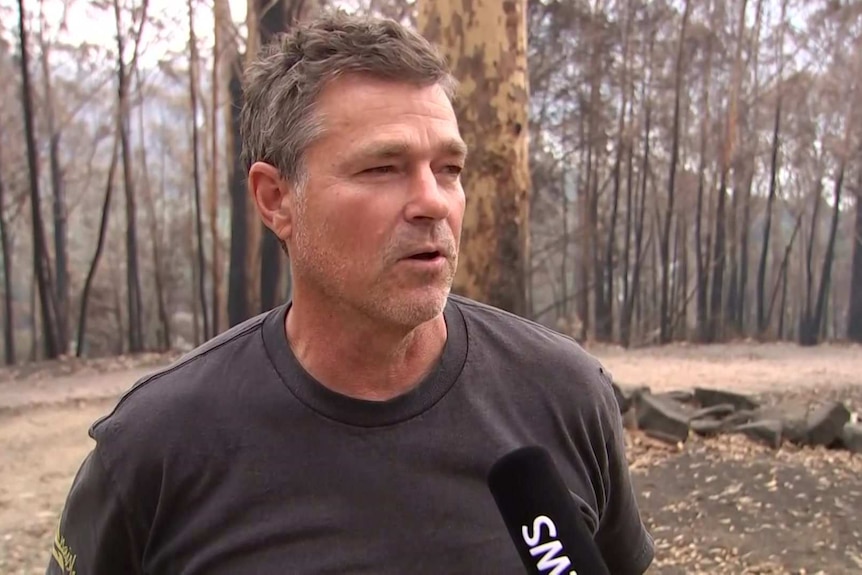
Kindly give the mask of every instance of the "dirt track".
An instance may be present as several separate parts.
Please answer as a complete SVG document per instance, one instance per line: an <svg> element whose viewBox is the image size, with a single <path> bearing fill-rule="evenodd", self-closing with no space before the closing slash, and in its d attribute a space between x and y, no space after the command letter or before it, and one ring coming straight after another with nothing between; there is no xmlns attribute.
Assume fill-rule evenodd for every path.
<svg viewBox="0 0 862 575"><path fill-rule="evenodd" d="M659 348L645 348L629 351L614 347L603 347L591 350L604 361L618 382L652 386L653 391L687 388L697 386L736 389L749 393L778 392L796 389L837 388L848 386L862 386L862 346L838 345L804 348L791 344L770 344L766 345L741 343L708 346L688 345L676 345Z"/></svg>
<svg viewBox="0 0 862 575"><path fill-rule="evenodd" d="M862 572L862 458L835 451L783 448L776 453L737 437L689 441L682 450L659 445L636 433L628 436L632 468L647 523L656 538L659 555L650 573L671 574L822 573L843 575ZM0 372L0 575L44 573L57 516L77 466L92 444L86 434L89 424L112 407L118 394L148 370L137 360L89 365L54 365L34 372ZM803 349L793 346L730 345L707 348L684 346L626 352L610 348L593 349L621 383L649 385L655 390L710 386L732 387L752 393L808 395L843 399L856 411L862 411L862 348L838 346ZM145 365L159 364L159 358L144 358Z"/></svg>

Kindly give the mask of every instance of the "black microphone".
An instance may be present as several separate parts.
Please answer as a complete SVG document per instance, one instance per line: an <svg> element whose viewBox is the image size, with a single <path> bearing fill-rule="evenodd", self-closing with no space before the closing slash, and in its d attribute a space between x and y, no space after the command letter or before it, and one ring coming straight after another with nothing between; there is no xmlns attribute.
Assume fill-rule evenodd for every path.
<svg viewBox="0 0 862 575"><path fill-rule="evenodd" d="M488 475L488 485L523 563L528 573L536 575L611 575L579 509L564 482L549 453L540 446L527 446L512 451L495 462Z"/></svg>

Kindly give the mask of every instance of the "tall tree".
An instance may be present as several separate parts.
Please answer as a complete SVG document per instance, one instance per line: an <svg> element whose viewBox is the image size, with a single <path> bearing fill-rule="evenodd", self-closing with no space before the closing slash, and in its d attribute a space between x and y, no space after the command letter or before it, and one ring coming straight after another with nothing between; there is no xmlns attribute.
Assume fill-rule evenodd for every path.
<svg viewBox="0 0 862 575"><path fill-rule="evenodd" d="M622 331L627 311L625 307L629 304L631 286L630 271L632 267L631 256L632 233L634 218L634 167L635 161L634 130L630 127L626 142L627 154L627 167L625 213L622 270L621 274L622 290L621 310L619 316L620 340L625 341ZM634 122L634 96L635 82L631 82L631 92L629 98L629 116L632 120L630 124Z"/></svg>
<svg viewBox="0 0 862 575"><path fill-rule="evenodd" d="M611 328L604 279L606 272L601 256L602 251L599 235L599 217L600 191L605 187L599 185L607 147L601 115L603 106L602 89L606 72L606 53L610 50L611 36L604 33L607 26L607 17L597 4L584 15L589 25L588 47L589 53L586 74L586 82L589 87L589 99L586 111L587 137L587 183L582 191L584 206L583 213L585 217L585 261L591 262L592 266L591 284L584 282L593 287L594 337L600 341L606 341L610 339Z"/></svg>
<svg viewBox="0 0 862 575"><path fill-rule="evenodd" d="M7 200L4 179L4 164L2 144L2 132L0 132L0 252L3 258L4 312L4 358L6 365L13 365L17 362L15 339L15 317L13 305L14 297L12 283L13 266L12 261L12 252L8 230L8 224L6 218L6 210Z"/></svg>
<svg viewBox="0 0 862 575"><path fill-rule="evenodd" d="M637 216L634 226L634 257L631 286L623 303L620 330L621 345L627 347L631 344L633 315L636 308L639 313L642 307L639 302L642 295L641 284L642 266L646 251L649 247L649 241L644 246L644 223L646 211L646 195L650 165L650 140L652 117L652 95L650 87L654 70L653 65L654 48L657 32L657 26L652 26L650 32L645 67L645 71L641 85L641 100L644 106L644 145L641 164L639 199L635 200L635 212Z"/></svg>
<svg viewBox="0 0 862 575"><path fill-rule="evenodd" d="M68 349L69 270L67 248L67 221L64 178L60 160L61 130L57 124L53 84L51 76L50 55L51 47L44 37L44 30L47 26L44 7L44 0L40 0L40 24L38 38L40 49L45 118L49 141L48 147L53 219L55 271L54 275L57 321L57 334L58 352L63 355Z"/></svg>
<svg viewBox="0 0 862 575"><path fill-rule="evenodd" d="M810 217L811 224L804 259L804 288L802 308L800 319L799 332L800 338L811 329L808 325L814 314L814 300L816 296L814 292L815 274L815 248L817 241L820 218L820 211L823 204L823 180L822 167L818 166L815 185L809 195L813 204Z"/></svg>
<svg viewBox="0 0 862 575"><path fill-rule="evenodd" d="M708 322L708 341L714 341L720 337L724 324L723 294L727 247L726 236L727 221L726 212L727 182L734 151L735 137L738 121L738 102L742 76L742 50L744 42L745 18L747 0L741 0L736 37L736 51L734 60L728 108L725 119L724 143L722 147L719 187L717 193L716 226L713 260L715 267L712 278L710 305L710 316Z"/></svg>
<svg viewBox="0 0 862 575"><path fill-rule="evenodd" d="M785 247L783 256L768 306L765 317L766 324L769 324L772 316L779 288L782 290L780 308L781 308L779 321L778 336L779 340L783 339L783 325L785 313L785 307L787 291L787 275L790 261L790 257L795 240L802 225L804 210L799 210L791 236Z"/></svg>
<svg viewBox="0 0 862 575"><path fill-rule="evenodd" d="M227 0L214 0L214 40L211 84L212 96L210 126L210 152L211 156L210 165L209 214L211 251L212 293L211 299L212 305L211 317L213 335L222 331L222 308L223 304L221 239L219 232L219 172L218 167L220 163L219 145L218 112L220 108L222 95L225 90L223 70L226 56L232 43L230 21L230 7Z"/></svg>
<svg viewBox="0 0 862 575"><path fill-rule="evenodd" d="M622 69L620 86L621 94L621 103L618 117L616 147L616 152L612 174L613 184L611 215L606 238L604 270L605 274L605 285L604 292L607 323L603 334L610 340L613 336L614 293L615 285L614 255L617 251L617 223L621 183L622 162L632 139L626 135L626 118L629 111L630 83L629 77L630 63L630 53L632 21L635 16L632 9L632 2L628 2L624 6L625 13L623 17L625 21L623 33L622 60Z"/></svg>
<svg viewBox="0 0 862 575"><path fill-rule="evenodd" d="M93 283L103 251L107 233L113 189L113 182L118 161L119 136L115 136L112 146L111 160L106 179L105 190L95 251L85 280L80 302L80 310L78 318L76 357L82 357L85 347L89 300Z"/></svg>
<svg viewBox="0 0 862 575"><path fill-rule="evenodd" d="M169 272L165 266L165 241L156 211L156 203L153 197L153 190L148 178L142 196L147 214L148 225L153 261L153 277L159 326L157 330L157 338L160 350L164 351L170 349L172 340L171 319L167 310L166 277ZM166 151L166 146L162 143L160 152L159 195L160 201L164 202ZM146 165L145 156L142 160L145 167ZM143 126L140 130L143 136Z"/></svg>
<svg viewBox="0 0 862 575"><path fill-rule="evenodd" d="M742 149L747 149L749 153L743 154L740 163L743 167L740 180L745 179L742 185L744 197L738 261L738 284L734 284L736 304L736 313L733 319L736 331L739 335L745 331L746 297L748 285L750 252L750 232L752 193L759 151L758 138L754 137L747 145L742 142L743 136L740 130L740 145ZM755 27L751 50L754 83L752 101L750 108L749 123L755 133L760 128L759 115L760 80L759 67L760 33L761 33L763 0L758 0L756 7Z"/></svg>
<svg viewBox="0 0 862 575"><path fill-rule="evenodd" d="M33 239L33 266L40 305L39 309L42 323L42 339L45 357L49 359L56 358L61 351L57 323L57 312L49 257L47 251L44 228L41 213L39 179L39 165L34 123L33 98L29 69L29 57L28 34L25 22L26 18L24 0L18 0L19 16L19 35L21 47L20 64L22 88L21 94L24 118L30 193L30 203Z"/></svg>
<svg viewBox="0 0 862 575"><path fill-rule="evenodd" d="M226 135L227 175L231 207L230 242L227 307L229 326L234 326L249 318L252 307L249 297L250 290L248 284L251 278L252 260L248 256L253 242L249 235L249 221L252 211L246 185L246 179L241 158L240 113L243 99L242 82L243 56L238 50L235 42L231 41L225 53L226 60L229 64L230 74L228 83L230 100L230 104L226 109L227 123Z"/></svg>
<svg viewBox="0 0 862 575"><path fill-rule="evenodd" d="M141 105L138 109L138 135L140 139L138 150L138 162L141 167L141 198L144 203L153 263L153 270L154 296L158 319L158 326L156 330L156 339L159 350L168 350L171 340L170 319L167 312L167 297L165 287L165 276L169 273L163 264L165 249L165 241L161 233L154 200L147 154L148 147L147 143L148 133L145 121L145 107ZM138 86L143 86L144 82L139 65L133 69ZM164 189L164 146L161 146L162 154L160 189Z"/></svg>
<svg viewBox="0 0 862 575"><path fill-rule="evenodd" d="M855 197L855 218L853 239L851 281L847 333L847 339L862 343L862 169L859 169Z"/></svg>
<svg viewBox="0 0 862 575"><path fill-rule="evenodd" d="M456 113L471 154L463 181L468 197L463 229L461 259L453 290L518 314L526 314L526 255L528 248L528 234L530 182L528 160L528 107L526 9L526 0L464 4L455 0L421 0L418 4L418 27L429 40L441 46L462 86L456 106Z"/></svg>
<svg viewBox="0 0 862 575"><path fill-rule="evenodd" d="M708 29L704 52L704 66L702 74L701 113L696 213L695 218L696 309L696 332L698 341L707 341L709 333L709 309L708 305L709 281L712 268L710 227L708 223L704 224L704 211L706 191L707 151L708 136L711 123L710 106L713 54L713 32Z"/></svg>
<svg viewBox="0 0 862 575"><path fill-rule="evenodd" d="M199 65L199 60L197 48L197 41L194 29L194 10L192 0L187 0L187 7L189 31L190 58L189 65L189 88L192 128L192 157L193 187L195 218L197 266L198 270L197 277L198 297L203 321L203 336L205 340L212 336L209 319L206 295L206 266L204 253L205 249L203 238L203 217L201 203L201 190L199 166L199 133L197 115L198 117L198 90L197 73Z"/></svg>
<svg viewBox="0 0 862 575"><path fill-rule="evenodd" d="M241 53L236 36L230 36L224 39L224 60L228 75L228 94L229 104L225 108L225 148L228 188L230 203L230 234L227 305L228 325L232 327L250 317L251 309L249 298L252 263L247 256L251 243L248 225L253 210L247 189L246 177L241 159L240 110L243 103L242 79L245 55ZM252 22L253 13L247 9L246 22ZM230 5L223 6L230 20ZM251 47L247 44L246 51Z"/></svg>
<svg viewBox="0 0 862 575"><path fill-rule="evenodd" d="M133 56L128 69L125 60L125 36L126 32L122 19L122 12L119 0L113 0L116 31L117 57L118 126L123 167L123 178L125 197L126 231L126 253L128 336L128 350L134 354L144 350L141 288L137 249L137 216L134 173L131 156L131 145L129 132L130 116L130 100L129 87L131 75L128 70L133 70L136 65L140 39L147 12L148 0L143 0L140 12L140 19L134 42Z"/></svg>
<svg viewBox="0 0 862 575"><path fill-rule="evenodd" d="M836 175L834 179L832 215L826 249L823 257L822 266L816 300L813 311L807 306L800 327L799 342L803 345L813 345L819 342L826 311L826 299L830 290L837 232L841 210L843 185L845 175L854 116L854 104L853 99L855 90L851 90L850 97L850 108L844 122L845 132ZM819 193L814 199L818 204L822 201Z"/></svg>
<svg viewBox="0 0 862 575"><path fill-rule="evenodd" d="M577 175L576 195L577 209L576 207L579 240L576 245L576 253L577 267L576 271L577 311L581 324L580 340L585 340L589 337L593 324L591 320L590 289L592 274L590 266L593 238L592 229L589 223L589 193L590 187L592 147L590 143L591 134L588 127L589 122L579 121L579 141L582 158L579 163L580 168ZM579 95L579 100L584 101L585 95Z"/></svg>
<svg viewBox="0 0 862 575"><path fill-rule="evenodd" d="M756 310L757 332L759 336L763 336L768 326L767 316L765 312L765 294L766 272L774 205L777 187L777 183L783 94L782 83L784 71L784 35L786 27L786 13L788 0L782 0L780 18L778 25L778 40L776 50L776 57L778 64L778 69L774 92L776 101L774 112L770 169L769 191L767 199L766 210L756 284Z"/></svg>
<svg viewBox="0 0 862 575"><path fill-rule="evenodd" d="M669 256L670 233L674 212L675 186L680 143L679 127L680 123L680 105L684 75L684 62L686 34L691 8L691 0L686 0L681 24L677 48L675 72L675 85L671 153L668 182L667 204L661 232L660 245L662 270L660 316L660 343L668 343L671 338L671 312L669 307L671 263Z"/></svg>
<svg viewBox="0 0 862 575"><path fill-rule="evenodd" d="M803 345L814 345L818 343L821 336L825 314L826 299L830 288L831 275L834 259L835 242L841 209L841 199L845 169L845 161L842 159L839 165L838 172L834 185L834 202L829 234L826 250L823 259L817 294L813 310L807 309L803 317L800 327L799 342ZM816 197L816 201L821 201L820 197Z"/></svg>
<svg viewBox="0 0 862 575"><path fill-rule="evenodd" d="M799 343L803 345L816 345L826 334L827 305L832 291L832 272L835 263L837 234L843 205L842 198L845 178L853 160L857 158L862 150L862 142L856 142L854 137L859 129L859 79L862 74L862 59L859 55L862 44L862 35L851 36L852 27L848 16L853 13L840 6L835 6L833 11L827 11L824 30L830 37L829 49L831 62L839 74L843 73L844 77L838 79L833 76L823 76L817 85L818 95L826 104L825 110L826 126L832 125L841 130L838 134L825 133L821 140L824 149L831 151L836 164L835 171L830 178L833 184L832 214L826 247L823 256L817 292L813 310L810 305L810 293L800 322ZM841 104L845 107L844 113L835 113ZM819 203L825 200L818 194L814 199ZM849 55L845 49L852 45Z"/></svg>

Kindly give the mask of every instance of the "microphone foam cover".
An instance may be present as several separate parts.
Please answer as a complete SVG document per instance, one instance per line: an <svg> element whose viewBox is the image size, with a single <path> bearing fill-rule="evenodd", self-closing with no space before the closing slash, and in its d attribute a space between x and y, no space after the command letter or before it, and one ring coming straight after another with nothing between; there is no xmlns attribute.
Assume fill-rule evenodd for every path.
<svg viewBox="0 0 862 575"><path fill-rule="evenodd" d="M599 550L575 501L548 451L538 446L526 446L508 453L495 462L488 474L488 485L513 541L528 572L540 575L610 575Z"/></svg>

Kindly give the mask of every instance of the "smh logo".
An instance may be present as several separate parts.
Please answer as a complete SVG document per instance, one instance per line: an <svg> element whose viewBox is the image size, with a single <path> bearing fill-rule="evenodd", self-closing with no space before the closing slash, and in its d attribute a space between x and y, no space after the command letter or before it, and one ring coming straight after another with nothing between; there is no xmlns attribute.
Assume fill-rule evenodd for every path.
<svg viewBox="0 0 862 575"><path fill-rule="evenodd" d="M563 550L562 544L557 538L557 528L549 517L542 515L533 520L531 532L526 525L522 526L522 537L530 549L530 554L534 557L541 556L537 563L539 571L551 570L549 575L579 575L575 570L566 571L572 565L570 560L565 554L559 555ZM549 541L542 543L542 529L547 527Z"/></svg>

